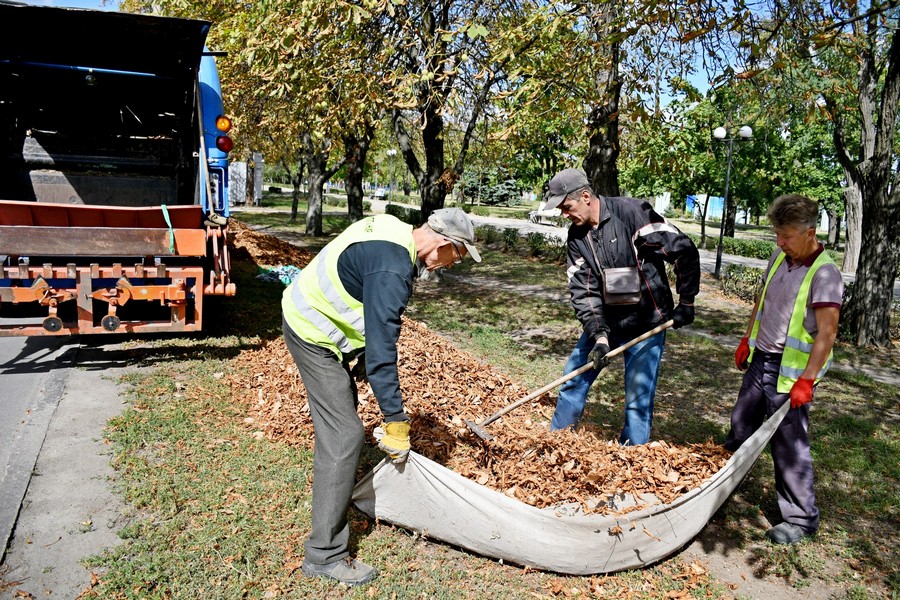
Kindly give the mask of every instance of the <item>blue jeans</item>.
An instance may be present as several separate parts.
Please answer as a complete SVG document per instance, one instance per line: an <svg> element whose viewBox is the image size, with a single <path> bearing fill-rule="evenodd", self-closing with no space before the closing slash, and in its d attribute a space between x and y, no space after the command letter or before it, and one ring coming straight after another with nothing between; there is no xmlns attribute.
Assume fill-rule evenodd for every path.
<svg viewBox="0 0 900 600"><path fill-rule="evenodd" d="M624 352L625 374L625 424L619 440L621 444L641 445L649 441L653 414L655 392L665 343L665 330L635 345ZM577 425L583 414L589 389L600 372L592 369L564 383L560 389L556 407L551 423L551 429L556 430ZM564 373L568 374L585 364L595 343L594 339L583 332L565 366ZM615 349L631 340L609 335L610 348Z"/></svg>

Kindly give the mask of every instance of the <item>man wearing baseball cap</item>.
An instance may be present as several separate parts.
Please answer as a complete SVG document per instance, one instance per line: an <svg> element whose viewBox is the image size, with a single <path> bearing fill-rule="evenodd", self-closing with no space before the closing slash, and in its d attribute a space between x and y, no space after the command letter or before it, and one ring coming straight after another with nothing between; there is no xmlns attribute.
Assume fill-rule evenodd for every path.
<svg viewBox="0 0 900 600"><path fill-rule="evenodd" d="M346 513L350 503L358 458L364 442L364 428L356 412L357 392L354 376L366 376L383 414L383 424L374 431L379 446L396 464L404 463L410 450L410 421L404 410L397 369L397 348L402 316L411 295L418 261L429 271L459 263L467 255L479 263L481 258L474 244L474 227L466 214L456 207L433 211L425 225L415 228L387 214L367 217L351 225L320 252L285 291L282 300L284 337L305 386L314 429L314 456L312 530L306 542L302 571L309 576L331 578L352 586L368 583L378 575L374 568L349 556L349 528Z"/></svg>
<svg viewBox="0 0 900 600"><path fill-rule="evenodd" d="M574 427L581 419L590 387L607 362L606 353L671 319L676 329L691 323L694 318L693 298L699 293L700 272L699 253L690 239L655 211L648 202L626 197L600 197L595 195L584 172L577 169L564 169L549 181L547 209L559 208L562 215L571 221L567 243L567 275L571 303L584 330L563 371L568 374L590 361L595 367L566 382L560 389L551 429ZM619 443L638 445L650 440L655 393L666 334L664 330L624 351L625 377L625 421ZM675 307L664 263L673 264L679 301Z"/></svg>

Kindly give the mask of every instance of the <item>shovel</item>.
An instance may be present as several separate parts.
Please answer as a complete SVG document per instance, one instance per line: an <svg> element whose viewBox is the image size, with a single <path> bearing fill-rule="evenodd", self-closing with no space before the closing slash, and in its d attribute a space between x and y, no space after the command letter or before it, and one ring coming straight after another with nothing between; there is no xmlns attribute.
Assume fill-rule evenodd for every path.
<svg viewBox="0 0 900 600"><path fill-rule="evenodd" d="M479 423L465 419L466 425L477 435L484 440L489 441L495 438L483 428L509 412L549 391L571 379L593 368L593 363L589 362L581 367L557 379L498 411ZM606 356L607 358L615 356L637 344L663 331L673 325L674 321L669 320L609 352Z"/></svg>

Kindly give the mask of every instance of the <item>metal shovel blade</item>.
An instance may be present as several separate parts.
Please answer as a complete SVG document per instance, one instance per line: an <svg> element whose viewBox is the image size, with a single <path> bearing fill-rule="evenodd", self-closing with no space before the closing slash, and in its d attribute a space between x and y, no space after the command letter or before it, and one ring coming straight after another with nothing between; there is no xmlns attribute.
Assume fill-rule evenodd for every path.
<svg viewBox="0 0 900 600"><path fill-rule="evenodd" d="M494 436L478 424L473 421L469 420L464 420L469 429L473 432L478 436L486 441L490 441L494 439Z"/></svg>

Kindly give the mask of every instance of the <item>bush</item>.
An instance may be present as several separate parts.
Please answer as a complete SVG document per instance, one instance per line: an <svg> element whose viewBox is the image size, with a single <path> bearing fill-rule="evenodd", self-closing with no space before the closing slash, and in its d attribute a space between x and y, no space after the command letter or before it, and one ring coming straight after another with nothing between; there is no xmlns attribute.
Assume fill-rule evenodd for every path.
<svg viewBox="0 0 900 600"><path fill-rule="evenodd" d="M537 232L532 232L527 234L526 239L526 243L531 256L537 257L545 254L548 245L548 241L545 235Z"/></svg>
<svg viewBox="0 0 900 600"><path fill-rule="evenodd" d="M497 242L501 238L499 230L495 227L488 225L483 225L475 228L476 238L483 241L487 245Z"/></svg>
<svg viewBox="0 0 900 600"><path fill-rule="evenodd" d="M472 206L469 212L478 216L486 217L490 215L490 211L488 207L482 206Z"/></svg>
<svg viewBox="0 0 900 600"><path fill-rule="evenodd" d="M409 208L394 204L388 204L385 208L385 213L392 215L404 222L416 226L422 224L421 212L419 209Z"/></svg>
<svg viewBox="0 0 900 600"><path fill-rule="evenodd" d="M722 242L722 248L724 253L751 258L755 258L767 261L776 248L776 243L769 241L723 237ZM700 236L696 234L687 234L698 248L708 250L716 250L718 245L718 236L707 236L705 248L701 247L700 242Z"/></svg>
<svg viewBox="0 0 900 600"><path fill-rule="evenodd" d="M530 210L512 210L510 211L504 211L504 217L508 218L528 220L530 215Z"/></svg>
<svg viewBox="0 0 900 600"><path fill-rule="evenodd" d="M543 256L548 260L560 264L565 264L566 260L566 256L567 246L565 241L555 237L549 237L543 252L544 252Z"/></svg>
<svg viewBox="0 0 900 600"><path fill-rule="evenodd" d="M519 231L515 228L504 228L502 234L504 249L508 251L514 251L518 249L520 241Z"/></svg>
<svg viewBox="0 0 900 600"><path fill-rule="evenodd" d="M763 282L764 269L734 264L726 264L724 268L721 280L722 291L728 296L736 297L749 303L753 303L762 288Z"/></svg>

